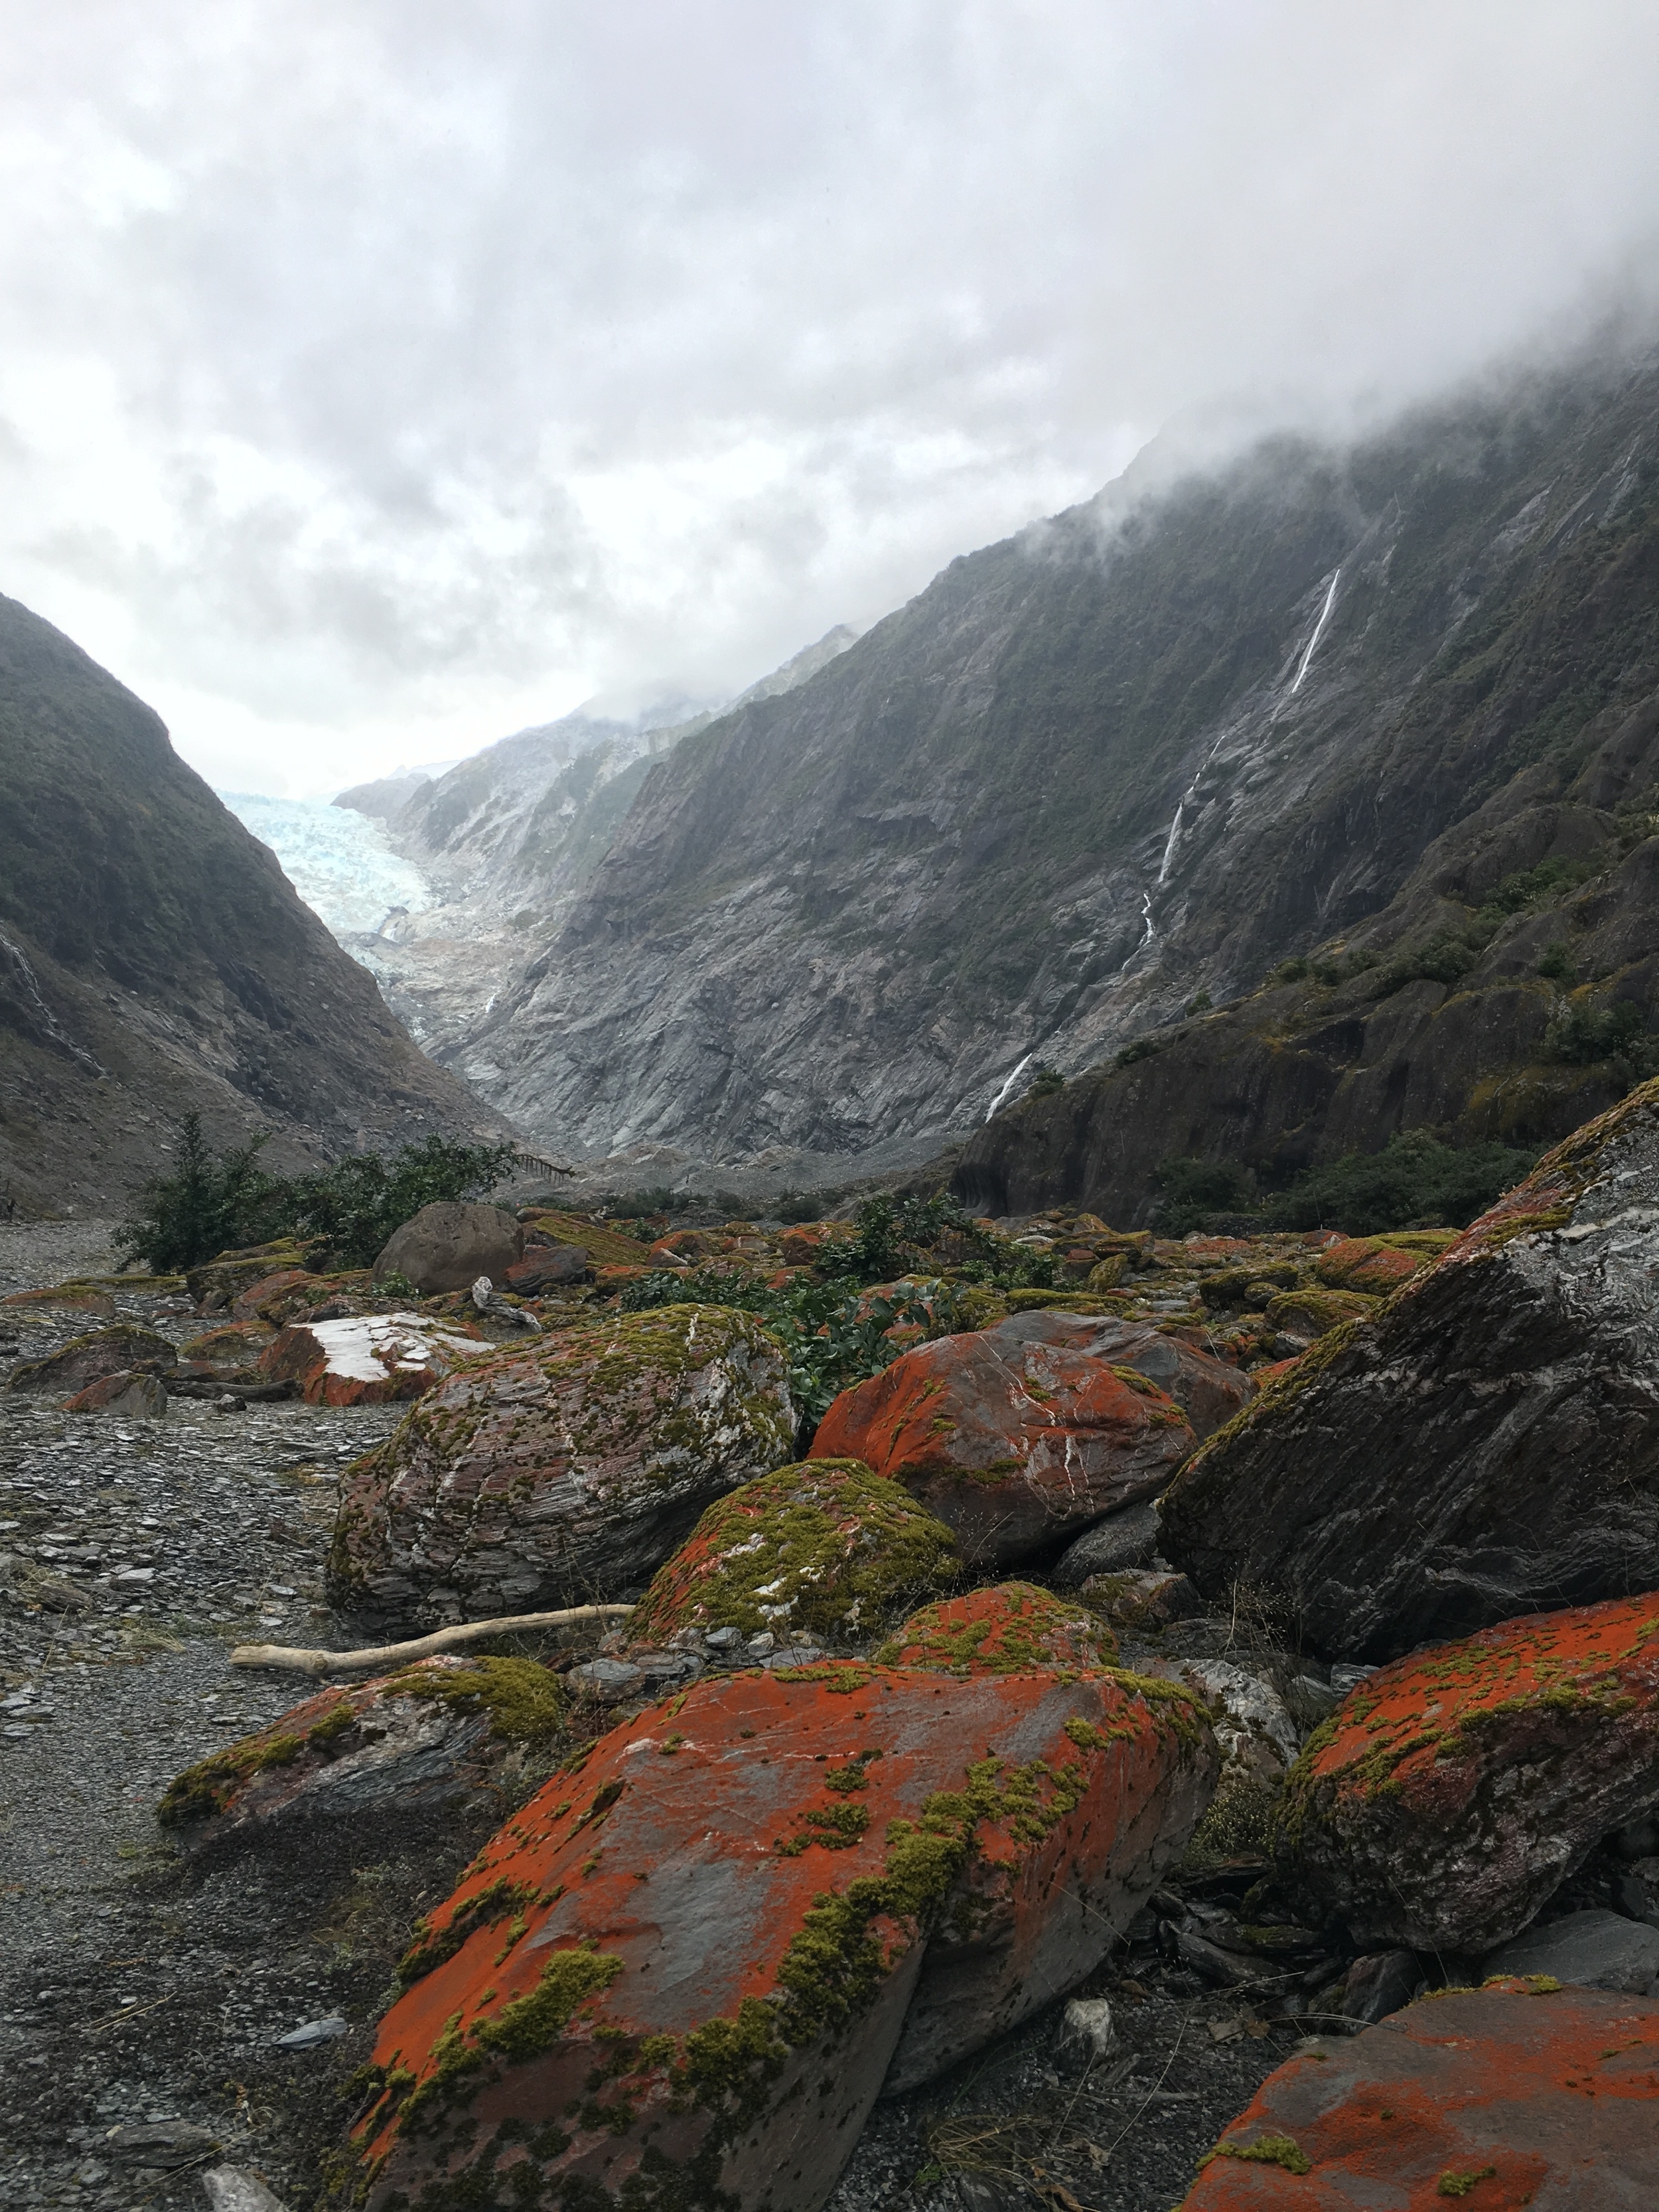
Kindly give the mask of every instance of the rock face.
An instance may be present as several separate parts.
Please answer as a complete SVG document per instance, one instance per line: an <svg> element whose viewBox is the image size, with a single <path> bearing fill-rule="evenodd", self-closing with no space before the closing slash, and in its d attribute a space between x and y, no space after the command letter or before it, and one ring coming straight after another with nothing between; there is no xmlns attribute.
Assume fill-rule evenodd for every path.
<svg viewBox="0 0 1659 2212"><path fill-rule="evenodd" d="M123 1324L77 1337L43 1359L13 1369L8 1388L33 1393L78 1392L105 1377L143 1368L149 1370L163 1370L176 1364L178 1354L172 1342L157 1333L136 1325Z"/></svg>
<svg viewBox="0 0 1659 2212"><path fill-rule="evenodd" d="M324 1690L259 1732L214 1754L175 1778L161 1801L157 1818L191 1854L250 1844L316 1822L345 1823L384 1814L400 1820L428 1815L485 1787L515 1753L550 1740L556 1731L566 1707L557 1675L528 1660L439 1656L417 1662L397 1674L343 1688Z"/></svg>
<svg viewBox="0 0 1659 2212"><path fill-rule="evenodd" d="M484 1340L421 1314L360 1315L289 1325L259 1354L258 1370L270 1380L296 1382L307 1403L354 1406L418 1398L453 1371L459 1362L480 1355L488 1348Z"/></svg>
<svg viewBox="0 0 1659 2212"><path fill-rule="evenodd" d="M431 1133L473 1139L483 1115L462 1085L423 1058L383 1003L375 985L301 901L274 859L174 754L159 718L58 631L13 600L0 600L0 1177L22 1211L114 1214L139 1185L169 1169L167 1133L183 1110L197 1109L215 1146L271 1131L267 1163L283 1173L315 1167L319 1155L396 1146Z"/></svg>
<svg viewBox="0 0 1659 2212"><path fill-rule="evenodd" d="M940 2000L931 2004L930 2064L995 2031L999 1972L1014 1949L1060 1990L1086 1970L1076 1942L1089 1929L1072 1890L1122 1912L1118 1885L1150 1884L1203 1790L1210 1756L1205 1731L1184 1701L1150 1702L1109 1674L1065 1681L1046 1672L962 1680L848 1663L712 1680L617 1729L540 1793L486 1850L420 1936L375 2046L380 2094L358 2130L371 2212L446 2192L462 2201L657 2202L814 2212L831 2190L898 2043L932 1932L956 1900L997 1934L974 1955L978 2005L964 2020ZM1010 1920L1029 1933L1022 1949L1002 1937Z"/></svg>
<svg viewBox="0 0 1659 2212"><path fill-rule="evenodd" d="M1531 1929L1483 1960L1485 1974L1529 1978L1545 1976L1564 1984L1638 1995L1659 1996L1659 1930L1607 1910L1578 1911L1541 1927Z"/></svg>
<svg viewBox="0 0 1659 2212"><path fill-rule="evenodd" d="M996 1214L1070 1198L1118 1223L1153 1201L1159 1160L1225 1148L1269 1164L1319 1146L1375 1150L1404 1124L1451 1122L1480 1136L1511 1116L1549 1141L1611 1099L1612 1069L1553 1061L1521 1091L1487 1084L1534 1060L1553 1009L1536 962L1563 917L1522 896L1471 967L1474 1006L1443 979L1389 975L1389 956L1431 937L1454 901L1469 925L1501 881L1547 859L1597 857L1607 871L1584 957L1644 998L1657 854L1632 853L1613 810L1639 804L1654 772L1652 568L1659 501L1628 459L1653 439L1659 380L1651 365L1418 416L1346 456L1278 440L1220 476L1156 483L1152 455L1101 498L961 560L799 690L730 712L656 765L584 895L533 943L521 978L473 1029L469 1053L495 1103L553 1140L601 1154L643 1138L715 1158L793 1145L829 1153L976 1128L1022 1060L1085 1070L1147 1031L1194 1042L999 1115L963 1153ZM1218 1004L1256 989L1276 962L1340 936L1378 955L1375 969L1308 977L1268 999L1176 1026L1200 983ZM1273 1034L1278 1012L1294 1016L1297 1050Z"/></svg>
<svg viewBox="0 0 1659 2212"><path fill-rule="evenodd" d="M1659 1083L1649 1083L1547 1155L1534 1174L1399 1291L1376 1320L1335 1329L1187 1466L1163 1504L1164 1550L1210 1595L1238 1581L1291 1601L1314 1644L1332 1653L1374 1660L1535 1609L1659 1587L1659 1313L1650 1286L1659 1263Z"/></svg>
<svg viewBox="0 0 1659 2212"><path fill-rule="evenodd" d="M1638 2212L1659 2199L1659 2006L1636 1998L1575 1989L1540 1995L1526 1982L1419 2002L1350 2040L1325 2044L1280 2067L1223 2136L1181 2209L1188 2212L1439 2212L1449 2197L1504 2212L1527 2205L1581 2212Z"/></svg>
<svg viewBox="0 0 1659 2212"><path fill-rule="evenodd" d="M396 1231L374 1262L374 1276L377 1281L393 1273L401 1273L425 1295L467 1289L480 1275L501 1283L524 1255L524 1231L510 1212L489 1205L443 1201L429 1205Z"/></svg>
<svg viewBox="0 0 1659 2212"><path fill-rule="evenodd" d="M1659 1595L1510 1622L1468 1640L1414 1654L1366 1678L1310 1740L1285 1788L1278 1847L1283 1869L1363 1947L1399 1942L1418 1950L1482 1953L1520 1930L1598 1841L1659 1805Z"/></svg>
<svg viewBox="0 0 1659 2212"><path fill-rule="evenodd" d="M795 1426L781 1351L752 1316L719 1307L685 1304L576 1326L471 1362L425 1396L392 1437L348 1470L331 1563L331 1590L344 1610L377 1622L404 1625L547 1608L617 1595L649 1580L714 1498L788 1460Z"/></svg>
<svg viewBox="0 0 1659 2212"><path fill-rule="evenodd" d="M628 1624L629 1637L653 1642L689 1628L737 1627L748 1636L804 1630L821 1638L854 1638L878 1632L908 1607L956 1580L962 1566L953 1536L945 1525L918 1508L905 1491L855 1461L815 1460L787 1466L740 1487L708 1509L686 1541L659 1571Z"/></svg>
<svg viewBox="0 0 1659 2212"><path fill-rule="evenodd" d="M834 1401L815 1437L813 1456L855 1456L902 1485L953 1530L969 1566L997 1569L1057 1545L1113 1510L1159 1492L1193 1449L1194 1435L1176 1403L1136 1370L1093 1352L1094 1325L1065 1315L1017 1316L991 1329L946 1337L915 1349Z"/></svg>

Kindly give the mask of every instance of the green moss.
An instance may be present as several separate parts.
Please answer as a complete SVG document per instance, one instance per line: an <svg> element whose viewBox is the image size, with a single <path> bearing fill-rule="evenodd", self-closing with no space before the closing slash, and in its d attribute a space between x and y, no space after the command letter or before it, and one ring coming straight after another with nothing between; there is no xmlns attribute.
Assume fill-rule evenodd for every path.
<svg viewBox="0 0 1659 2212"><path fill-rule="evenodd" d="M1468 2197L1480 2181L1496 2177L1498 2169L1494 2165L1489 2164L1479 2169L1462 2170L1449 2169L1440 2174L1437 2192L1441 2197L1450 2198Z"/></svg>
<svg viewBox="0 0 1659 2212"><path fill-rule="evenodd" d="M1015 1582L997 1585L994 1594L979 1593L922 1607L875 1652L876 1663L941 1671L963 1680L971 1674L1014 1674L1053 1668L1061 1662L1055 1647L1081 1641L1100 1665L1116 1654L1112 1633L1080 1606L1057 1598L1034 1585ZM998 1602L993 1607L985 1601L991 1594Z"/></svg>
<svg viewBox="0 0 1659 2212"><path fill-rule="evenodd" d="M464 1667L427 1671L416 1668L390 1679L386 1694L438 1701L447 1705L488 1711L494 1738L518 1743L543 1743L555 1736L564 1724L566 1694L556 1674L536 1662L520 1658L484 1657L466 1662Z"/></svg>
<svg viewBox="0 0 1659 2212"><path fill-rule="evenodd" d="M785 1623L826 1637L876 1630L919 1598L949 1586L960 1572L960 1560L951 1529L917 1506L904 1490L854 1460L821 1460L792 1464L734 1490L705 1511L688 1541L657 1576L631 1617L630 1634L649 1639L690 1625L735 1626L749 1636Z"/></svg>
<svg viewBox="0 0 1659 2212"><path fill-rule="evenodd" d="M158 1823L171 1826L212 1817L222 1812L239 1787L260 1771L292 1764L319 1735L325 1742L339 1712L337 1708L306 1738L289 1732L258 1735L211 1755L179 1775L169 1784L157 1808ZM350 1725L350 1709L348 1705L346 1725Z"/></svg>
<svg viewBox="0 0 1659 2212"><path fill-rule="evenodd" d="M1292 2174L1302 2175L1311 2171L1312 2161L1291 2136L1285 2135L1263 2136L1247 2146L1223 2139L1199 2162L1200 2169L1218 2157L1276 2165Z"/></svg>
<svg viewBox="0 0 1659 2212"><path fill-rule="evenodd" d="M416 1941L399 1960L396 1973L397 1988L404 1990L456 1954L477 1929L521 1914L538 1899L534 1886L501 1879L468 1899L436 1933L427 1917L416 1922Z"/></svg>

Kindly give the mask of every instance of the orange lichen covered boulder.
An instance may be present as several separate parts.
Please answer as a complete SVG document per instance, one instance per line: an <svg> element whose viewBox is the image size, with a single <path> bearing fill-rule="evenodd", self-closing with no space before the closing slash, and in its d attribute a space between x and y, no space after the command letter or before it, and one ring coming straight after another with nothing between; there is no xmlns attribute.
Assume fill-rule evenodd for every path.
<svg viewBox="0 0 1659 2212"><path fill-rule="evenodd" d="M1270 2075L1245 2112L1224 2131L1180 2212L1443 2212L1448 2201L1466 2200L1473 2211L1644 2212L1659 2202L1659 2002L1613 1994L1511 1980L1421 2001L1351 2039L1309 2049Z"/></svg>
<svg viewBox="0 0 1659 2212"><path fill-rule="evenodd" d="M1077 1316L1018 1316L990 1329L949 1336L905 1352L881 1373L840 1395L825 1414L811 1447L813 1456L857 1457L901 1484L953 1530L970 1566L1000 1568L1060 1542L1111 1510L1160 1492L1194 1446L1194 1433L1177 1403L1138 1370L1081 1347L1103 1324L1084 1319L1081 1345L1068 1333L1029 1328Z"/></svg>
<svg viewBox="0 0 1659 2212"><path fill-rule="evenodd" d="M271 1380L297 1382L307 1404L342 1406L398 1401L421 1396L453 1371L459 1362L477 1355L486 1347L480 1336L420 1314L359 1315L286 1326L258 1358L258 1370Z"/></svg>
<svg viewBox="0 0 1659 2212"><path fill-rule="evenodd" d="M259 1318L262 1307L281 1299L284 1294L297 1290L315 1291L319 1278L302 1267L283 1267L258 1277L234 1299L230 1310L236 1320Z"/></svg>
<svg viewBox="0 0 1659 2212"><path fill-rule="evenodd" d="M1365 1948L1400 1943L1417 1949L1482 1953L1518 1931L1601 1838L1659 1806L1659 1594L1510 1621L1465 1641L1421 1650L1369 1676L1310 1740L1290 1777L1281 1802L1278 1848L1285 1870Z"/></svg>
<svg viewBox="0 0 1659 2212"><path fill-rule="evenodd" d="M804 1631L820 1637L857 1638L878 1632L918 1600L957 1581L962 1565L951 1531L917 1505L906 1491L855 1461L816 1460L791 1464L736 1489L706 1510L691 1534L657 1574L629 1621L629 1638L650 1644L686 1629L740 1628L745 1636Z"/></svg>
<svg viewBox="0 0 1659 2212"><path fill-rule="evenodd" d="M167 1395L165 1387L155 1374L145 1370L124 1370L99 1379L64 1401L62 1411L73 1412L109 1411L136 1418L164 1418L167 1410Z"/></svg>
<svg viewBox="0 0 1659 2212"><path fill-rule="evenodd" d="M961 1679L981 1673L1009 1674L1039 1668L1089 1671L1115 1664L1116 1642L1109 1628L1085 1608L1030 1584L1015 1582L975 1590L925 1607L912 1616L876 1655L882 1663L945 1673Z"/></svg>
<svg viewBox="0 0 1659 2212"><path fill-rule="evenodd" d="M1391 1237L1346 1237L1328 1245L1315 1261L1315 1274L1328 1287L1383 1296L1418 1274L1455 1240L1455 1231L1422 1231Z"/></svg>
<svg viewBox="0 0 1659 2212"><path fill-rule="evenodd" d="M1374 1317L1332 1329L1183 1468L1162 1504L1162 1551L1213 1600L1237 1586L1276 1591L1327 1656L1379 1661L1550 1605L1589 1604L1659 1583L1659 1082L1652 1082L1558 1146L1529 1176L1384 1302ZM1343 1248L1334 1245L1318 1261L1322 1274Z"/></svg>
<svg viewBox="0 0 1659 2212"><path fill-rule="evenodd" d="M555 1608L639 1589L670 1556L715 1498L789 1460L795 1421L782 1349L752 1316L724 1307L690 1304L604 1317L472 1358L423 1398L394 1434L347 1470L329 1568L333 1601L359 1617L392 1626Z"/></svg>
<svg viewBox="0 0 1659 2212"><path fill-rule="evenodd" d="M274 1332L269 1324L257 1320L228 1322L203 1333L180 1347L179 1356L182 1360L235 1369L252 1363L273 1339Z"/></svg>
<svg viewBox="0 0 1659 2212"><path fill-rule="evenodd" d="M1065 1681L1048 1671L951 1683L935 1675L842 1662L704 1682L613 1731L510 1820L421 1930L375 2045L378 2094L356 2131L369 2212L413 2203L593 2204L633 2202L813 2212L829 2195L889 2069L932 1932L988 1886L1017 1889L1028 1921L1052 1920L1054 1941L1027 1946L1043 1999L1085 1973L1103 1947L1091 1913L1123 1914L1114 1877L1139 1894L1158 1858L1180 1849L1190 1801L1201 1799L1211 1754L1200 1723L1107 1674ZM1006 2021L982 2012L964 2026L979 2041Z"/></svg>

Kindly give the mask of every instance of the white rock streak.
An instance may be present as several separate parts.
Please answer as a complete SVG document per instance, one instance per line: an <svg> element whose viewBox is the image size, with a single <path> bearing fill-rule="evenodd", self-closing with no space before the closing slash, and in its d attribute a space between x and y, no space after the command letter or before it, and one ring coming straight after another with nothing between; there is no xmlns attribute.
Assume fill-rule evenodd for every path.
<svg viewBox="0 0 1659 2212"><path fill-rule="evenodd" d="M328 1371L354 1381L382 1382L390 1372L418 1369L428 1365L431 1349L439 1348L455 1355L470 1355L490 1348L485 1344L434 1327L431 1321L420 1315L401 1313L386 1316L362 1316L307 1323L308 1332L324 1349Z"/></svg>
<svg viewBox="0 0 1659 2212"><path fill-rule="evenodd" d="M1021 1074L1034 1057L1033 1053L1028 1053L1022 1058L1005 1080L992 1100L985 1117L988 1123L998 1113L1011 1094Z"/></svg>

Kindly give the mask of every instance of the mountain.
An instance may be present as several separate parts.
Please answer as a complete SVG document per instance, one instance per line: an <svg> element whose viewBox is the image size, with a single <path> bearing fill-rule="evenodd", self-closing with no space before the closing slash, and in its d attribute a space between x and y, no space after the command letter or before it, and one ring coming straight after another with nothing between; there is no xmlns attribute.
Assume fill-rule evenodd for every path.
<svg viewBox="0 0 1659 2212"><path fill-rule="evenodd" d="M473 1048L477 1030L497 1003L520 987L525 963L547 939L611 846L654 763L714 721L718 709L673 694L631 712L594 701L575 713L507 738L414 788L390 811L391 784L363 786L334 801L382 818L391 848L421 873L429 894L373 930L343 933L342 941L379 979L390 1003L434 1058L459 1069L488 1097L501 1077L490 1054ZM856 633L841 625L741 695L744 701L781 696L848 649Z"/></svg>
<svg viewBox="0 0 1659 2212"><path fill-rule="evenodd" d="M219 1143L270 1128L276 1164L500 1123L456 1079L425 1060L385 1006L371 977L343 952L288 882L273 857L174 754L159 717L60 633L15 601L0 599L0 1192L22 1212L108 1211L165 1164L171 1123L193 1108Z"/></svg>
<svg viewBox="0 0 1659 2212"><path fill-rule="evenodd" d="M1276 997L1192 1030L1158 1079L1089 1079L1102 1103L1077 1169L1061 1145L1034 1182L975 1139L985 1188L1048 1189L1055 1178L1141 1200L1158 1158L1241 1144L1378 1144L1402 1116L1550 1134L1576 1121L1595 1083L1556 1073L1533 1084L1529 1107L1497 1112L1482 1091L1548 1022L1552 985L1506 974L1537 935L1506 924L1480 952L1482 1010L1434 1030L1437 1074L1368 1076L1327 1131L1335 1078L1291 1083L1285 1055L1322 1053L1330 1069L1380 1066L1390 1037L1459 994L1424 972L1372 1000L1395 946L1425 941L1509 878L1555 857L1608 864L1644 801L1655 618L1652 568L1659 368L1651 358L1465 395L1346 450L1279 437L1223 470L1184 476L1143 465L1093 501L953 563L922 593L790 692L739 703L653 763L604 860L531 956L471 1032L466 1065L489 1066L491 1100L543 1135L593 1156L644 1141L732 1160L779 1146L842 1155L907 1139L916 1156L977 1126L1045 1061L1076 1073L1152 1032L1164 1039L1193 1000L1240 1000L1279 963L1335 941L1379 964L1346 998ZM1585 949L1591 965L1634 957L1652 911L1631 876L1611 895L1625 918ZM1240 1028L1259 1039L1237 1063L1226 1042ZM1639 843L1620 865L1641 874L1653 856Z"/></svg>

